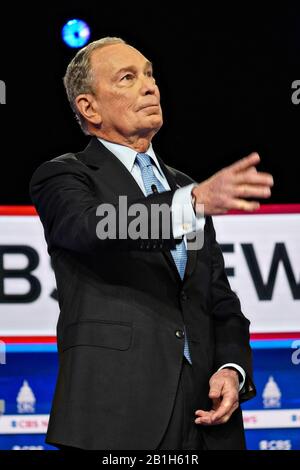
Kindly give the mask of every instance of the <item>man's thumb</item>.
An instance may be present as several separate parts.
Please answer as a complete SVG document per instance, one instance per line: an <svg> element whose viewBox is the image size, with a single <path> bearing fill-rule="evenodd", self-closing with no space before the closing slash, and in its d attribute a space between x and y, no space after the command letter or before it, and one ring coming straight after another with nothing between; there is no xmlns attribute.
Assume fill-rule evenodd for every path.
<svg viewBox="0 0 300 470"><path fill-rule="evenodd" d="M214 385L214 386L210 388L209 394L209 398L211 399L215 399L220 397L221 392L221 388L219 388Z"/></svg>

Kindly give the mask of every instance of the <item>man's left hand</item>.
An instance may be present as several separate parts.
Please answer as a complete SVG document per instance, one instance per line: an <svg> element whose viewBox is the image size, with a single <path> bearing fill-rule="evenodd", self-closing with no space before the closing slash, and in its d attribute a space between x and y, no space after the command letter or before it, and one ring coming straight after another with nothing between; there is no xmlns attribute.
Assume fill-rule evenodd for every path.
<svg viewBox="0 0 300 470"><path fill-rule="evenodd" d="M195 424L212 425L224 424L229 420L232 414L239 406L239 379L237 371L230 369L224 368L213 374L209 382L210 387L209 396L213 404L211 411L198 410L194 413L197 417L195 420Z"/></svg>

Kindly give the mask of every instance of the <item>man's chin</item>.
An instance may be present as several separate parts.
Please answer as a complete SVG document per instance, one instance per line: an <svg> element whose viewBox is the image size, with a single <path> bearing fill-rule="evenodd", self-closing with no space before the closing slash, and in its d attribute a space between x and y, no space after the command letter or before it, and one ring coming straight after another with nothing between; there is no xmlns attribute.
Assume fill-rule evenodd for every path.
<svg viewBox="0 0 300 470"><path fill-rule="evenodd" d="M161 119L159 122L153 122L151 126L149 126L148 131L148 132L153 134L154 135L159 131L162 126L163 123Z"/></svg>
<svg viewBox="0 0 300 470"><path fill-rule="evenodd" d="M149 117L150 124L152 129L157 131L161 128L163 124L163 120L161 115L155 114L147 116Z"/></svg>
<svg viewBox="0 0 300 470"><path fill-rule="evenodd" d="M147 119L143 120L138 127L139 129L139 133L144 136L153 134L152 135L152 136L156 134L162 126L163 125L163 121L162 116L157 114L147 116Z"/></svg>

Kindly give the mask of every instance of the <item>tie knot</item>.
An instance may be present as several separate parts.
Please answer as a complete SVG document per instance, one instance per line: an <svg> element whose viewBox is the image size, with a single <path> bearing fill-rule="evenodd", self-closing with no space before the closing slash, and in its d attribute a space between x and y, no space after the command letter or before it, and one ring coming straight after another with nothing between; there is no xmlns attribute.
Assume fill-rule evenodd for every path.
<svg viewBox="0 0 300 470"><path fill-rule="evenodd" d="M144 153L137 153L136 158L137 163L138 163L141 169L150 166L152 166L151 159L151 158L148 154Z"/></svg>

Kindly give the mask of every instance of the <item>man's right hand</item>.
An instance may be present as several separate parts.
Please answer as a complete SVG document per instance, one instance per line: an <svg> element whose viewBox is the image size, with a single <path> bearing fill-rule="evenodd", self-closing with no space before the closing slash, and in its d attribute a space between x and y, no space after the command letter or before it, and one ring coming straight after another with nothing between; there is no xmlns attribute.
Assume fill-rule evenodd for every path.
<svg viewBox="0 0 300 470"><path fill-rule="evenodd" d="M260 161L259 153L251 153L250 155L219 171L208 179L199 184L192 189L192 194L195 198L194 206L196 213L203 213L203 204L204 206L204 215L212 215L223 214L232 209L251 211L258 209L260 205L259 202L246 200L245 198L266 198L270 197L273 184L273 178L271 174L257 171L255 167ZM197 211L197 204L201 205Z"/></svg>

